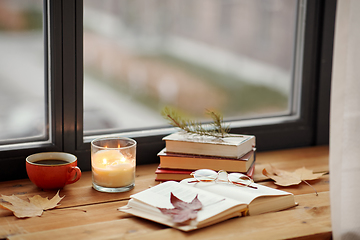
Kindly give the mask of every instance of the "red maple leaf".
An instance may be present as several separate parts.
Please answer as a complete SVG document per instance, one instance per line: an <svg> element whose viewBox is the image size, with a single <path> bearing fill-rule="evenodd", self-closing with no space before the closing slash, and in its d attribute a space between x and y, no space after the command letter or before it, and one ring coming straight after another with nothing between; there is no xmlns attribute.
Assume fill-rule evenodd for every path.
<svg viewBox="0 0 360 240"><path fill-rule="evenodd" d="M159 209L162 213L171 217L174 223L183 224L187 223L190 220L196 219L197 217L197 212L202 209L202 204L199 200L197 194L195 197L191 202L186 202L178 198L171 192L170 199L171 203L175 207L171 209L163 208L159 208Z"/></svg>

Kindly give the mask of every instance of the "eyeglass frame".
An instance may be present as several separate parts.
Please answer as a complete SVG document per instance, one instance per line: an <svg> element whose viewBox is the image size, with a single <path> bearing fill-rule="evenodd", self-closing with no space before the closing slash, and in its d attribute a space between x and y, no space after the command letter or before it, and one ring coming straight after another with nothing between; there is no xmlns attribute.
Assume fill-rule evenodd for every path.
<svg viewBox="0 0 360 240"><path fill-rule="evenodd" d="M244 183L238 182L233 181L229 179L229 175L234 174L232 173L228 173L228 172L224 170L214 171L216 170L206 169L199 169L189 174L192 176L196 179L197 182L215 182L220 181L222 180L218 178L221 173L225 173L227 177L227 182L233 184L237 186L249 187L254 189L258 189L257 188L256 186L251 186L252 183L254 183L253 179L250 177L244 174L240 173L234 173L241 175L245 177L249 180L250 183L248 185ZM212 179L208 179L206 180L202 179L198 179L195 175L196 171L197 172L203 170L208 170L213 172L216 173L216 178Z"/></svg>

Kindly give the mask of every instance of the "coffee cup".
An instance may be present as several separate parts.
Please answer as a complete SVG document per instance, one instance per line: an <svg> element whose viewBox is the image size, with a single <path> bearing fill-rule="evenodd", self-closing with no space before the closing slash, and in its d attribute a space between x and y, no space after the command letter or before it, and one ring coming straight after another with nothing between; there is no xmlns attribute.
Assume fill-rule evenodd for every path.
<svg viewBox="0 0 360 240"><path fill-rule="evenodd" d="M80 179L81 175L81 170L77 166L77 157L73 154L62 152L44 152L31 155L26 158L26 170L29 178L34 184L40 188L45 190L56 189L62 189L65 185L74 183Z"/></svg>

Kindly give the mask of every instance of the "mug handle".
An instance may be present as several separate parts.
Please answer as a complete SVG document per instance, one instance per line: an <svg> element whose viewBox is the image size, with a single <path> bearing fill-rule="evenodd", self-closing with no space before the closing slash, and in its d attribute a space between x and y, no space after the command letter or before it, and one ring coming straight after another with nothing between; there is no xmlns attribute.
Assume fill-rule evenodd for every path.
<svg viewBox="0 0 360 240"><path fill-rule="evenodd" d="M68 170L69 175L72 176L74 175L74 173L71 172L75 171L75 176L72 180L70 178L66 183L66 184L70 184L74 183L80 179L81 175L81 171L79 167L75 166L76 167L70 167Z"/></svg>

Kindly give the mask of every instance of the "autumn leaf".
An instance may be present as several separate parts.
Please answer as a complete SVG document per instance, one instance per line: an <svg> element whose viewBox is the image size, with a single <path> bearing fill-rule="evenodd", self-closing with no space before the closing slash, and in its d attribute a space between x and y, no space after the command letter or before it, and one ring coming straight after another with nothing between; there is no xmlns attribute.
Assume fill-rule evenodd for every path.
<svg viewBox="0 0 360 240"><path fill-rule="evenodd" d="M272 166L268 169L264 168L262 172L265 176L266 176L274 180L275 181L274 183L281 186L286 186L297 185L303 182L313 188L316 194L317 195L318 195L316 190L306 181L309 180L314 180L319 178L325 174L327 173L318 173L314 174L312 170L307 169L304 167L297 169L293 172L290 172L278 169Z"/></svg>
<svg viewBox="0 0 360 240"><path fill-rule="evenodd" d="M302 182L303 181L310 180L314 180L319 178L325 174L326 173L320 173L314 174L312 170L309 170L304 167L302 168L297 169L293 172L284 171L271 166L271 168L266 169L265 167L262 172L265 176L266 176L274 180L275 180L275 184L282 186L287 186L296 185Z"/></svg>
<svg viewBox="0 0 360 240"><path fill-rule="evenodd" d="M56 195L52 199L44 198L38 195L29 198L29 202L23 200L19 198L14 195L10 196L1 195L0 200L0 207L12 211L16 217L21 218L30 217L41 216L44 210L55 208L58 204L64 197L59 197L59 190Z"/></svg>
<svg viewBox="0 0 360 240"><path fill-rule="evenodd" d="M196 194L195 198L190 202L185 202L178 198L171 192L170 199L170 201L174 207L174 208L170 209L164 208L159 208L159 209L162 213L171 217L174 223L183 224L184 224L190 220L198 218L197 217L197 212L202 209L202 205L197 196Z"/></svg>

